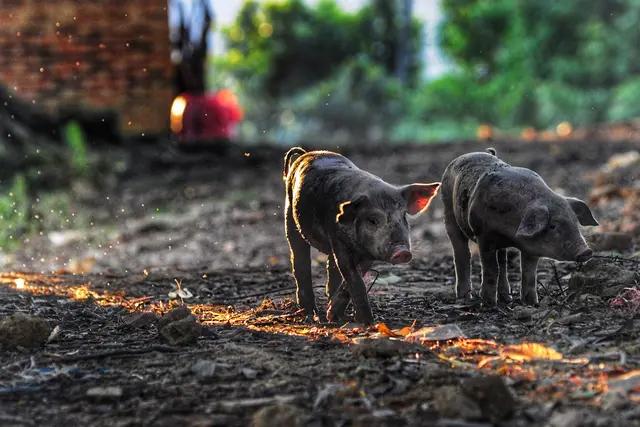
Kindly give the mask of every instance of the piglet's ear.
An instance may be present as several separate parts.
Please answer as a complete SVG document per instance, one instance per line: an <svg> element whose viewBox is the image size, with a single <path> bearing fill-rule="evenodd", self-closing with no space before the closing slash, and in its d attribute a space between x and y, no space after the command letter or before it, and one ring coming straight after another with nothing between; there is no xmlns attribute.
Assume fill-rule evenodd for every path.
<svg viewBox="0 0 640 427"><path fill-rule="evenodd" d="M369 201L368 197L365 195L361 195L351 200L350 200L339 203L337 208L336 223L346 224L353 221L358 215L358 211L364 207Z"/></svg>
<svg viewBox="0 0 640 427"><path fill-rule="evenodd" d="M575 198L568 197L564 199L566 199L572 209L575 213L581 225L586 226L595 226L600 225L594 217L591 211L585 202L579 199Z"/></svg>
<svg viewBox="0 0 640 427"><path fill-rule="evenodd" d="M516 233L516 237L533 237L545 230L549 222L549 211L547 207L542 205L535 205L527 208Z"/></svg>
<svg viewBox="0 0 640 427"><path fill-rule="evenodd" d="M407 212L411 215L415 215L424 211L427 209L431 201L437 193L440 186L439 182L435 183L424 184L416 183L401 187L401 193L407 203Z"/></svg>

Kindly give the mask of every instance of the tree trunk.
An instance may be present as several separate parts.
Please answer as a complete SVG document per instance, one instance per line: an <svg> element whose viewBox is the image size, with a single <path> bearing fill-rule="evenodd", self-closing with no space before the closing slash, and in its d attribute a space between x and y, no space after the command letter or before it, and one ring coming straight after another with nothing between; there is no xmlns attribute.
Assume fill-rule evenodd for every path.
<svg viewBox="0 0 640 427"><path fill-rule="evenodd" d="M413 4L413 0L400 0L400 12L399 16L400 20L400 29L397 41L397 49L395 69L395 77L404 85L408 84L409 65L412 52L411 39L411 28Z"/></svg>

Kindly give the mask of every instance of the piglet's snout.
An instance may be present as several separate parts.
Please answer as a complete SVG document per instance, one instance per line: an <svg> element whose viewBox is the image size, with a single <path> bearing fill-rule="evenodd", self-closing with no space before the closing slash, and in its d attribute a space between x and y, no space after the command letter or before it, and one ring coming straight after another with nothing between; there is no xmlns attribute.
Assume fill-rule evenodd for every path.
<svg viewBox="0 0 640 427"><path fill-rule="evenodd" d="M582 251L576 256L576 261L579 262L585 262L589 260L593 255L593 251L591 249L587 248Z"/></svg>
<svg viewBox="0 0 640 427"><path fill-rule="evenodd" d="M399 264L408 263L412 258L412 254L408 247L404 245L398 245L393 248L392 253L389 261L393 264Z"/></svg>

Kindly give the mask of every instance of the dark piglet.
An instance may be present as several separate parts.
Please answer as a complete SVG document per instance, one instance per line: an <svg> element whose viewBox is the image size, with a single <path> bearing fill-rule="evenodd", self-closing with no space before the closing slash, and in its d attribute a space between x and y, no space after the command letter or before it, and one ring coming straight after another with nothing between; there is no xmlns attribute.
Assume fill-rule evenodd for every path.
<svg viewBox="0 0 640 427"><path fill-rule="evenodd" d="M310 320L316 314L321 321L325 317L318 311L312 287L310 260L310 245L328 255L326 291L329 301L327 316L330 321L342 321L350 297L354 305L356 321L370 325L374 321L362 276L374 261L384 261L396 264L409 262L412 258L407 217L426 210L437 191L440 183L394 186L371 174L356 167L351 161L339 154L327 151L307 151L297 147L289 150L285 156L283 173L286 186L285 227L290 248L293 271L297 287L297 300Z"/></svg>
<svg viewBox="0 0 640 427"><path fill-rule="evenodd" d="M442 179L442 196L445 208L445 226L454 250L456 278L456 294L458 298L472 299L472 290L470 276L470 256L468 240L478 242L482 267L482 286L481 295L483 304L491 306L496 304L498 299L504 302L511 301L510 288L507 276L507 247L514 247L520 250L522 277L521 298L523 303L533 305L539 303L536 287L536 271L539 258L544 257L567 261L587 261L592 255L592 251L587 245L579 230L578 223L584 226L598 225L587 205L579 199L561 196L550 189L539 175L529 169L511 166L497 158L495 150L489 148L487 153L469 153L456 158L447 166Z"/></svg>

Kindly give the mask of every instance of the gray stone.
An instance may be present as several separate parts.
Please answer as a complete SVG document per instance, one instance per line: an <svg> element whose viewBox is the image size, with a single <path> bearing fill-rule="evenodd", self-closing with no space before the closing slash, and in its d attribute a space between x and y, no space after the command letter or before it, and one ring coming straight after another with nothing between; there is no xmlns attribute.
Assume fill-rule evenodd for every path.
<svg viewBox="0 0 640 427"><path fill-rule="evenodd" d="M154 324L158 321L158 317L155 313L151 312L136 312L123 316L122 321L124 326L129 327L134 329L147 327Z"/></svg>
<svg viewBox="0 0 640 427"><path fill-rule="evenodd" d="M191 368L191 371L200 382L209 382L214 379L217 373L218 369L217 364L211 360L207 360L201 359L194 363Z"/></svg>
<svg viewBox="0 0 640 427"><path fill-rule="evenodd" d="M501 376L495 375L488 376L469 378L463 381L461 385L462 390L468 397L476 402L480 408L483 416L495 423L510 418L513 414L517 406L517 402L512 392L506 384Z"/></svg>
<svg viewBox="0 0 640 427"><path fill-rule="evenodd" d="M277 426L300 427L304 425L303 414L301 410L295 406L288 404L277 404L273 405L267 406L259 410L252 416L251 427L272 427Z"/></svg>
<svg viewBox="0 0 640 427"><path fill-rule="evenodd" d="M582 427L586 425L586 414L582 411L571 409L561 412L557 412L553 414L547 423L545 427Z"/></svg>
<svg viewBox="0 0 640 427"><path fill-rule="evenodd" d="M442 417L455 419L460 418L467 420L478 420L482 418L482 413L480 408L476 402L463 394L459 387L453 386L443 386L437 390L433 404L435 409Z"/></svg>

